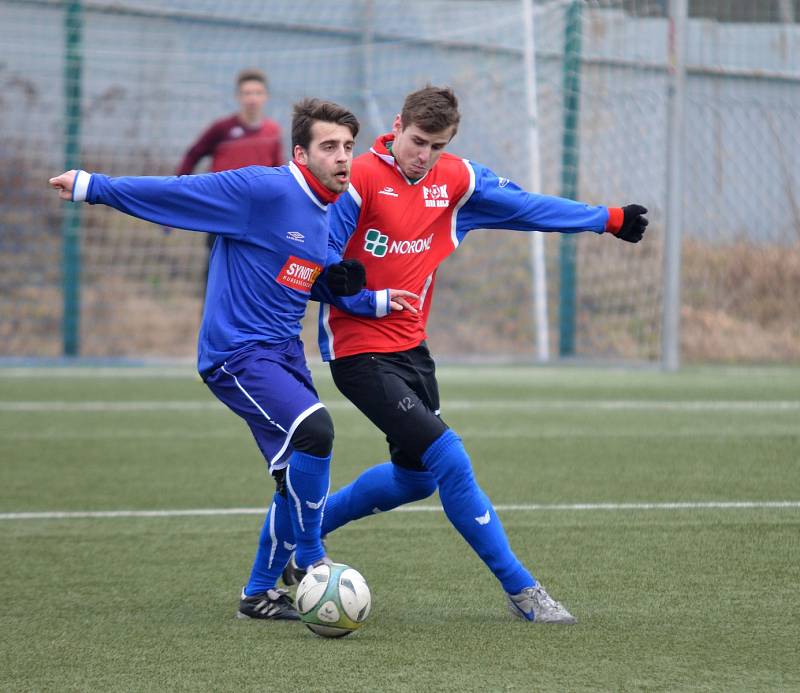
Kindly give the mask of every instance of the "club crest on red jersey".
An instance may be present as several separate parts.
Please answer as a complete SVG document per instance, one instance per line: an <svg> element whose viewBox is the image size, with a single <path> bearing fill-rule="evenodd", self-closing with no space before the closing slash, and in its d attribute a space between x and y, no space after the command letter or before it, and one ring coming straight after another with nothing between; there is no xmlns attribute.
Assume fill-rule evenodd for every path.
<svg viewBox="0 0 800 693"><path fill-rule="evenodd" d="M286 262L276 277L276 281L281 284L300 291L306 292L310 292L312 286L323 269L322 266L307 260L290 255Z"/></svg>
<svg viewBox="0 0 800 693"><path fill-rule="evenodd" d="M447 189L447 184L443 185L435 184L429 187L423 185L423 198L426 207L449 207L449 201Z"/></svg>

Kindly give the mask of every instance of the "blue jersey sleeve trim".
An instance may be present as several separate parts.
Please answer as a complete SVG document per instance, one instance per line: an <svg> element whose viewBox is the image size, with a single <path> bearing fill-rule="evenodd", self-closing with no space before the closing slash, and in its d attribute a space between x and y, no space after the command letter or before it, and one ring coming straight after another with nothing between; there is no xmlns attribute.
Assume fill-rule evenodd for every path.
<svg viewBox="0 0 800 693"><path fill-rule="evenodd" d="M367 289L363 289L358 293L351 296L337 296L333 295L325 282L318 279L312 287L310 299L322 303L331 304L344 311L360 317L377 318L388 314L388 290L374 291Z"/></svg>
<svg viewBox="0 0 800 693"><path fill-rule="evenodd" d="M454 248L458 247L465 234L459 234L459 215L462 209L465 205L472 197L476 187L476 181L475 170L467 159L461 159L468 171L469 181L467 189L455 206L451 219L451 238Z"/></svg>
<svg viewBox="0 0 800 693"><path fill-rule="evenodd" d="M75 202L85 202L92 175L83 170L78 170L74 180L71 199Z"/></svg>
<svg viewBox="0 0 800 693"><path fill-rule="evenodd" d="M330 305L326 303L321 303L318 318L318 346L322 360L327 362L335 358L333 345L334 341L334 337L329 325Z"/></svg>

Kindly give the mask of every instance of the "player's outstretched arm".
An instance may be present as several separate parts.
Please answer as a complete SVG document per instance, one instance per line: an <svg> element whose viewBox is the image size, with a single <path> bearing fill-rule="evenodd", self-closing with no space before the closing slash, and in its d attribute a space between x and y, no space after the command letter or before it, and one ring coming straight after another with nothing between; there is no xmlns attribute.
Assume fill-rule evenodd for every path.
<svg viewBox="0 0 800 693"><path fill-rule="evenodd" d="M479 164L468 162L474 173L474 190L458 215L456 232L459 243L471 229L490 228L529 231L572 233L591 231L597 233L610 233L629 242L639 242L647 225L645 208L640 205L629 205L624 208L589 205L564 198L528 192L506 178L500 178L491 170Z"/></svg>
<svg viewBox="0 0 800 693"><path fill-rule="evenodd" d="M50 185L57 190L61 199L107 205L132 216L166 226L196 231L217 233L222 235L239 236L246 234L249 225L251 206L256 195L253 188L264 198L268 192L267 183L260 179L260 166L224 172L191 176L133 176L113 178L102 174L83 171L69 171L50 180Z"/></svg>

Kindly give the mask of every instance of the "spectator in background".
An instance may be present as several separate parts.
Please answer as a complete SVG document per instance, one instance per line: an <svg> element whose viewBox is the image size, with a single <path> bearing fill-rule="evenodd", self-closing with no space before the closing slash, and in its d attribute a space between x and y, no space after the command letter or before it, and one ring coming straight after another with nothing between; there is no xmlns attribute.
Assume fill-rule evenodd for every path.
<svg viewBox="0 0 800 693"><path fill-rule="evenodd" d="M187 151L176 173L180 175L191 174L203 157L212 156L210 170L214 172L236 169L251 165L280 166L285 162L279 124L264 115L264 109L269 97L266 74L258 69L246 69L239 73L236 80L239 111L216 121L207 128ZM206 236L209 253L217 235L211 233Z"/></svg>

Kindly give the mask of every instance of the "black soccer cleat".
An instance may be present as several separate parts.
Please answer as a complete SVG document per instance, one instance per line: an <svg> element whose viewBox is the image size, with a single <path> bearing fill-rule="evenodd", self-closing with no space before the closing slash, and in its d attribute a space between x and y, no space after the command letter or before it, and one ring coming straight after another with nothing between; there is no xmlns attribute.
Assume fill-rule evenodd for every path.
<svg viewBox="0 0 800 693"><path fill-rule="evenodd" d="M295 560L295 553L292 552L286 566L282 572L281 579L286 586L290 586L299 584L306 574L306 569L298 566ZM327 546L325 537L322 537L322 543L323 549L327 550Z"/></svg>
<svg viewBox="0 0 800 693"><path fill-rule="evenodd" d="M242 591L239 607L236 617L240 619L285 620L299 620L300 618L293 601L285 589L273 588L249 597Z"/></svg>

